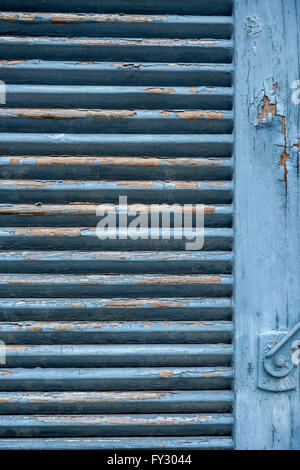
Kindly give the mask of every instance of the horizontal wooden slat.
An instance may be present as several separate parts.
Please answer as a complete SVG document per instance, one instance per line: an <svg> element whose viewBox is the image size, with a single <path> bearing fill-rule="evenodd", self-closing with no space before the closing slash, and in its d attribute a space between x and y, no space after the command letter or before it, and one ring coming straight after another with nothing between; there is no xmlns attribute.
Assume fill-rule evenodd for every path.
<svg viewBox="0 0 300 470"><path fill-rule="evenodd" d="M31 251L6 251L0 252L0 273L54 273L58 274L67 273L71 274L82 273L132 273L136 274L141 273L175 273L226 274L232 272L232 253L224 252L152 252L110 252L99 251L95 252L61 251L56 252L51 250L47 252Z"/></svg>
<svg viewBox="0 0 300 470"><path fill-rule="evenodd" d="M66 299L48 298L44 299L24 298L9 299L0 297L0 321L36 320L43 321L61 321L62 317L66 321L74 320L79 321L110 321L113 317L114 321L137 320L159 320L163 321L174 320L184 321L221 320L230 320L232 313L232 302L230 298L118 298L104 299L70 298Z"/></svg>
<svg viewBox="0 0 300 470"><path fill-rule="evenodd" d="M6 368L0 370L0 390L5 391L74 391L101 391L112 390L116 391L143 390L227 390L231 388L232 380L232 369L228 367L172 368L126 368L121 368L34 368L30 369L18 368Z"/></svg>
<svg viewBox="0 0 300 470"><path fill-rule="evenodd" d="M223 159L217 158L206 159L200 158L192 158L138 157L73 156L0 156L0 174L2 178L14 179L15 178L42 179L46 177L50 179L77 179L79 174L82 180L87 179L92 180L103 179L146 180L156 179L191 180L199 179L214 180L232 180L233 166L232 158L228 157Z"/></svg>
<svg viewBox="0 0 300 470"><path fill-rule="evenodd" d="M171 38L175 37L186 38L217 38L230 39L232 32L232 16L207 16L147 15L106 14L50 13L36 12L32 13L14 12L0 12L0 34L36 35L73 36L81 36L86 37L90 36L125 37L150 37Z"/></svg>
<svg viewBox="0 0 300 470"><path fill-rule="evenodd" d="M5 367L126 367L139 367L198 366L230 366L232 359L232 346L228 344L161 344L149 345L126 344L116 345L112 342L107 345L97 345L93 344L77 345L72 344L48 345L10 345L5 348L6 360ZM175 330L171 334L175 342L176 335L184 338L185 343L189 343L189 336L196 336L188 333L183 328L180 336ZM137 330L136 342L141 343L140 336L146 342L150 335ZM223 336L225 340L229 336L224 327L224 334L216 332L216 326L213 333L206 336ZM161 333L157 333L157 341L160 337L169 336L162 331L166 328L162 326ZM43 334L35 333L30 336L38 341ZM93 341L89 339L90 334L83 333L82 340ZM199 331L199 343L206 333ZM64 342L64 334L63 325L60 337ZM23 333L14 335L22 341ZM99 341L106 335L99 334ZM127 341L128 334L124 334L124 340ZM118 330L115 338L118 340ZM51 334L46 334L51 340ZM46 332L46 327L41 328ZM32 322L33 331L35 326ZM67 332L67 337L71 336Z"/></svg>
<svg viewBox="0 0 300 470"><path fill-rule="evenodd" d="M41 250L54 249L59 250L66 247L64 244L67 239L68 248L74 250L137 250L185 250L187 242L193 241L195 237L195 233L191 231L185 230L184 239L174 239L174 235L179 234L171 228L170 233L165 231L159 230L159 239L151 239L151 234L150 230L142 233L148 239L140 239L136 240L131 238L123 239L119 238L121 232L117 231L117 238L113 239L99 240L96 233L96 229L86 227L21 227L19 228L13 227L0 228L0 249L19 249L28 250L37 249ZM207 228L204 232L204 250L228 251L232 249L233 234L233 230L229 228ZM122 231L121 235L125 235Z"/></svg>
<svg viewBox="0 0 300 470"><path fill-rule="evenodd" d="M231 322L205 322L201 321L189 322L155 322L151 321L137 322L132 321L126 322L68 322L64 321L56 322L49 322L34 321L30 322L13 322L1 323L0 332L1 338L7 345L38 344L94 344L107 344L126 343L130 344L149 343L209 343L230 343L232 339L232 334L233 330Z"/></svg>
<svg viewBox="0 0 300 470"><path fill-rule="evenodd" d="M71 438L67 439L61 438L55 438L49 439L45 438L41 439L36 438L32 439L28 438L24 439L1 439L1 450L12 450L16 449L21 450L96 450L104 449L106 450L113 449L156 449L165 450L169 449L182 450L194 449L197 450L233 450L233 442L232 438L226 437L206 437L167 437L113 438Z"/></svg>
<svg viewBox="0 0 300 470"><path fill-rule="evenodd" d="M209 86L231 87L233 66L229 64L202 64L188 63L184 60L180 63L172 63L167 64L146 62L101 62L91 61L85 62L67 61L19 60L2 60L1 78L8 84L45 84L84 85L116 85L126 86L130 85L155 87L168 86L186 86L190 87Z"/></svg>
<svg viewBox="0 0 300 470"><path fill-rule="evenodd" d="M50 37L40 36L0 36L0 53L2 57L8 60L40 59L45 60L104 61L143 61L147 55L150 62L177 62L188 61L196 63L231 63L233 56L233 42L229 40L177 39L158 39L149 38L143 39L113 38Z"/></svg>
<svg viewBox="0 0 300 470"><path fill-rule="evenodd" d="M53 152L54 154L61 153L75 155L81 152L90 155L94 155L99 152L99 148L108 155L114 155L119 154L137 156L148 154L150 156L164 155L169 156L185 156L188 154L192 157L226 157L232 155L233 135L207 135L203 134L199 135L177 135L161 134L157 135L145 134L132 134L128 135L120 134L111 135L83 134L49 134L27 133L1 133L1 145L2 153L14 154L27 153L33 155L47 155Z"/></svg>
<svg viewBox="0 0 300 470"><path fill-rule="evenodd" d="M55 133L59 132L70 133L78 132L92 134L112 134L116 133L131 134L145 134L145 130L150 134L177 134L180 127L180 134L195 134L199 133L212 134L230 134L233 129L233 115L231 111L179 110L130 110L124 109L102 110L58 109L6 108L0 109L0 132L11 132L17 128L19 132Z"/></svg>
<svg viewBox="0 0 300 470"><path fill-rule="evenodd" d="M142 202L157 204L165 203L199 204L224 204L232 202L232 196L233 186L232 182L224 181L163 181L159 180L153 181L111 181L107 180L93 181L84 181L66 180L62 181L10 180L0 180L0 202L5 203L33 202L54 203L83 202L101 202L118 204L120 196L126 196L128 203Z"/></svg>
<svg viewBox="0 0 300 470"><path fill-rule="evenodd" d="M75 103L77 108L93 109L97 108L108 109L186 109L192 110L197 109L211 110L209 109L231 110L233 103L233 90L229 87L164 87L110 86L40 85L6 85L6 107L33 108L73 108Z"/></svg>
<svg viewBox="0 0 300 470"><path fill-rule="evenodd" d="M191 413L196 412L200 413L204 412L225 413L231 411L233 398L233 394L230 390L219 391L215 390L211 391L192 391L150 392L46 392L0 392L0 414L34 414L69 413L73 414L84 413L160 413L164 412L181 413L179 412Z"/></svg>
<svg viewBox="0 0 300 470"><path fill-rule="evenodd" d="M100 4L98 0L86 0L83 5L82 0L73 0L71 5L67 0L39 0L38 7L39 11L70 12L91 12L100 13L104 12L143 13L163 13L168 12L181 14L198 14L209 15L213 14L222 15L230 15L232 12L233 0L215 0L208 2L205 0L190 0L184 4L178 0L162 0L158 3L154 0L136 0L133 2L130 0L102 0ZM22 0L0 0L0 8L10 11L12 10L23 11L37 11L37 6L36 0L27 0L25 4Z"/></svg>
<svg viewBox="0 0 300 470"><path fill-rule="evenodd" d="M96 297L109 295L116 296L128 295L129 296L154 296L156 295L167 296L173 295L186 297L196 295L202 295L210 297L214 295L219 297L232 295L232 277L228 275L141 275L84 275L14 274L6 275L0 274L0 295L5 296L9 291L9 296L14 297L24 296L25 297L40 297L51 296L55 297L76 296Z"/></svg>
<svg viewBox="0 0 300 470"><path fill-rule="evenodd" d="M176 0L108 0L80 0L43 0L37 1L0 0L0 30L1 80L5 82L6 104L0 110L0 340L5 343L6 362L0 367L0 449L21 449L233 449L233 303L233 148L234 144L233 81L233 0L190 0L184 4ZM143 239L136 239L119 227L113 239L100 240L95 229L104 212L115 210L117 228L121 216L129 222L141 211L151 228L151 204L189 204L193 226L197 224L195 204L202 204L204 212L204 246L195 251L185 243L195 241L195 230L186 230L183 237L174 224L178 209L171 211L170 229L160 228L152 240L150 227L142 232ZM118 206L120 196L127 196L128 206Z"/></svg>
<svg viewBox="0 0 300 470"><path fill-rule="evenodd" d="M204 435L229 435L231 432L233 421L231 414L223 414L166 414L156 415L152 414L144 415L82 415L22 416L2 415L0 422L0 437L20 437L24 436L29 437L51 437L55 431L56 437L67 437L80 435L84 437L107 436L138 436L149 435L150 432L152 436L167 435L195 435L199 436Z"/></svg>
<svg viewBox="0 0 300 470"><path fill-rule="evenodd" d="M154 211L150 204L145 205L137 204L129 205L127 210L121 206L115 205L112 207L105 204L95 204L89 203L52 205L39 203L38 205L32 204L0 204L0 227L57 227L61 226L66 227L96 227L100 219L97 215L97 209L103 213L108 210L112 210L116 213L116 217L120 217L121 214L126 215L128 222L132 221L136 212L141 211L148 221L149 227L151 222L151 214L156 213L157 216L161 210ZM232 205L207 205L203 206L205 227L232 227L233 208ZM173 224L172 220L175 214L181 214L182 208L173 207L170 216L171 228ZM191 206L189 214L191 214L193 226L195 227L196 219L196 208ZM185 211L189 212L186 206Z"/></svg>

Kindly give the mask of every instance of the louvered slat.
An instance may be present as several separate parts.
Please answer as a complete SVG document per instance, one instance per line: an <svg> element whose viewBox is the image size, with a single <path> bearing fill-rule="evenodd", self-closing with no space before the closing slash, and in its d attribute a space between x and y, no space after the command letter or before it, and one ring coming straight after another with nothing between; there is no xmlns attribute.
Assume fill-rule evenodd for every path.
<svg viewBox="0 0 300 470"><path fill-rule="evenodd" d="M0 412L20 414L71 413L69 414L86 413L149 413L158 412L156 413L169 412L178 413L182 411L188 413L193 413L197 412L204 413L214 409L215 413L219 412L224 413L230 412L231 408L231 404L233 396L231 391L198 391L194 390L190 391L173 391L169 392L144 392L137 391L131 392L13 392L0 392Z"/></svg>
<svg viewBox="0 0 300 470"><path fill-rule="evenodd" d="M121 449L125 448L228 449L233 447L232 383L233 329L232 319L233 211L233 25L231 0L145 1L109 0L40 1L0 0L0 32L1 78L6 84L6 104L0 108L0 339L6 343L6 362L0 369L0 449ZM96 233L97 209L112 209L131 220L133 211L142 211L150 223L152 204L203 204L205 217L205 237L203 251L185 251L187 238L179 239L175 228L168 239L166 229L160 229L158 239L129 239L123 238L99 240ZM128 208L117 206L119 196L128 196ZM195 208L190 208L191 214L195 221Z"/></svg>

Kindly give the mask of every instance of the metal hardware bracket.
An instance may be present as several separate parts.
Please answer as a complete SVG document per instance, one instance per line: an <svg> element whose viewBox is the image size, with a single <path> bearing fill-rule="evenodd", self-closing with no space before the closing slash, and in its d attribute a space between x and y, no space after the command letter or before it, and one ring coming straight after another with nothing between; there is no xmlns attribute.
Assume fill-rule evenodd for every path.
<svg viewBox="0 0 300 470"><path fill-rule="evenodd" d="M258 376L258 387L266 391L279 392L287 391L296 389L300 379L298 372L297 362L294 358L300 358L300 353L292 348L295 342L299 350L300 347L300 333L300 322L289 332L274 331L263 333L259 339L259 353Z"/></svg>

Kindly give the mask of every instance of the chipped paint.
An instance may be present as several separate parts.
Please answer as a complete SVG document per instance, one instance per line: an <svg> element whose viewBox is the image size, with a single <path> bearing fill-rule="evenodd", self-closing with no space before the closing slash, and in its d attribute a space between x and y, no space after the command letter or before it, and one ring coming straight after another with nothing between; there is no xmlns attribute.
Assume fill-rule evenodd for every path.
<svg viewBox="0 0 300 470"><path fill-rule="evenodd" d="M41 189L52 188L53 186L55 191L57 188L62 189L66 188L73 189L77 188L85 190L92 189L116 189L122 187L125 189L130 188L135 188L162 189L167 190L184 188L182 189L197 189L222 186L227 186L229 191L231 188L231 183L227 181L191 181L176 181L170 180L164 181L158 180L154 181L142 180L118 180L114 181L104 180L94 180L90 181L78 180L63 180L62 182L54 180L7 180L2 181L2 189L6 187L23 188L37 188ZM79 204L79 202L74 200L75 204ZM112 207L110 204L106 207Z"/></svg>
<svg viewBox="0 0 300 470"><path fill-rule="evenodd" d="M171 370L160 370L159 372L159 376L163 377L164 378L171 378L173 375L173 371Z"/></svg>
<svg viewBox="0 0 300 470"><path fill-rule="evenodd" d="M136 308L141 307L148 305L148 306L160 308L161 307L183 307L189 304L181 300L173 300L153 299L154 298L145 300L139 299L126 299L111 301L107 305L107 307L119 308L120 307L132 307Z"/></svg>
<svg viewBox="0 0 300 470"><path fill-rule="evenodd" d="M271 103L268 97L265 95L263 100L263 104L260 111L258 115L258 119L259 123L261 123L265 120L269 119L269 116L276 116L276 104L271 104Z"/></svg>
<svg viewBox="0 0 300 470"><path fill-rule="evenodd" d="M0 109L0 116L16 116L40 119L71 119L81 117L91 117L95 118L99 117L111 119L119 119L131 117L136 116L137 113L135 111L125 110L89 110L67 109L40 109L24 108L20 109L16 108L6 108L4 109Z"/></svg>
<svg viewBox="0 0 300 470"><path fill-rule="evenodd" d="M0 20L11 21L19 20L32 23L33 22L37 23L43 21L43 22L47 21L53 24L59 24L80 23L84 22L93 23L115 23L119 22L130 23L154 23L158 20L168 19L168 15L146 15L104 14L60 13L24 13L4 12L0 12Z"/></svg>
<svg viewBox="0 0 300 470"><path fill-rule="evenodd" d="M205 372L204 371L203 376L207 378L211 378L219 375L222 375L222 371L214 370L216 371L209 372Z"/></svg>
<svg viewBox="0 0 300 470"><path fill-rule="evenodd" d="M205 119L223 119L223 114L222 112L210 111L200 111L196 110L198 111L163 111L159 113L163 116L170 116L174 115L174 114L183 119L194 119L196 120L204 118Z"/></svg>
<svg viewBox="0 0 300 470"><path fill-rule="evenodd" d="M25 401L29 403L66 403L64 404L73 403L90 403L113 402L130 401L153 400L158 400L165 397L172 396L173 392L136 392L131 392L62 392L42 393L26 392L19 395L9 397L5 396L0 393L0 403L12 402L12 401L16 402L20 401L22 403Z"/></svg>
<svg viewBox="0 0 300 470"><path fill-rule="evenodd" d="M11 375L14 374L10 371L0 370L0 374L3 376Z"/></svg>
<svg viewBox="0 0 300 470"><path fill-rule="evenodd" d="M109 46L142 47L167 47L171 48L178 47L200 47L202 46L206 48L213 47L217 45L223 45L232 46L231 41L221 40L223 41L215 40L187 39L144 38L136 40L136 39L87 38L75 37L51 37L51 40L44 36L5 36L5 41L8 43L25 43L33 45L36 44L47 44L51 41L52 45L59 44L66 44L93 46L104 46L111 47Z"/></svg>
<svg viewBox="0 0 300 470"><path fill-rule="evenodd" d="M85 214L96 214L97 207L103 212L110 210L116 211L123 206L99 204L98 205L91 203L78 202L76 203L71 203L67 205L62 205L42 204L38 206L30 204L24 205L0 205L0 214L5 215L30 215L43 216L47 215L80 213ZM142 204L128 204L128 212L152 213L154 209L152 205ZM217 206L204 206L204 214L211 214L215 213ZM196 213L196 207L190 206L185 208L185 213ZM176 207L172 207L172 212L181 213L181 209ZM156 211L160 211L158 206Z"/></svg>
<svg viewBox="0 0 300 470"><path fill-rule="evenodd" d="M290 148L288 145L288 139L286 125L286 116L277 112L278 104L276 96L276 92L279 86L278 82L274 82L272 86L272 98L271 100L265 92L263 99L263 103L260 110L258 114L258 123L261 125L265 123L271 121L269 120L278 116L281 120L281 132L283 139L284 144L282 146L283 150L280 156L279 162L279 166L284 168L284 174L283 178L285 186L285 193L288 198L288 175L287 162L290 158L290 154L288 150Z"/></svg>
<svg viewBox="0 0 300 470"><path fill-rule="evenodd" d="M143 157L129 157L89 156L32 156L28 157L24 156L9 156L0 155L0 165L1 163L1 158L9 158L9 163L12 165L24 164L29 163L30 165L34 163L39 166L56 165L94 165L99 164L105 166L105 165L126 166L139 166L143 167L154 166L170 166L174 167L183 165L186 166L219 166L226 163L226 161L221 159L187 158Z"/></svg>
<svg viewBox="0 0 300 470"><path fill-rule="evenodd" d="M63 416L59 415L53 416L35 416L32 420L39 423L48 424L75 425L128 425L170 425L185 425L213 421L213 416L197 414L193 416L180 416L150 415L146 416L138 415L134 416L118 415L106 415L102 416L90 415L83 415L81 416L77 415Z"/></svg>
<svg viewBox="0 0 300 470"><path fill-rule="evenodd" d="M27 60L7 60L5 64L7 66L22 64L27 62Z"/></svg>
<svg viewBox="0 0 300 470"><path fill-rule="evenodd" d="M16 228L14 231L15 235L18 236L28 235L44 237L59 237L64 236L73 237L77 237L81 235L81 228L59 228L61 227L53 228L44 228L40 227L42 228Z"/></svg>
<svg viewBox="0 0 300 470"><path fill-rule="evenodd" d="M17 351L19 350L24 351L39 348L39 345L21 346L16 346L6 345L6 351Z"/></svg>
<svg viewBox="0 0 300 470"><path fill-rule="evenodd" d="M165 94L176 93L176 90L173 88L149 88L145 89L146 93L159 93L157 94L163 93Z"/></svg>
<svg viewBox="0 0 300 470"><path fill-rule="evenodd" d="M112 64L116 67L131 68L138 68L143 64L136 64L138 65L131 63L124 63L120 62L122 63L116 63Z"/></svg>
<svg viewBox="0 0 300 470"><path fill-rule="evenodd" d="M21 275L15 274L9 276L0 274L0 283L4 281L10 284L28 285L37 283L38 284L65 284L76 283L86 285L92 284L99 285L111 284L146 285L162 285L175 284L179 285L198 284L218 284L222 283L222 277L215 275L191 275L187 276L183 275L130 275L126 276L110 275L96 275L88 274L84 276L62 275L50 275L46 274L42 275L27 275L26 277ZM40 229L16 229L18 232L24 230L25 234L27 230L31 233L39 233ZM46 235L49 231L51 236L55 236L56 229L42 229ZM66 231L65 236L70 232L65 229L59 229Z"/></svg>

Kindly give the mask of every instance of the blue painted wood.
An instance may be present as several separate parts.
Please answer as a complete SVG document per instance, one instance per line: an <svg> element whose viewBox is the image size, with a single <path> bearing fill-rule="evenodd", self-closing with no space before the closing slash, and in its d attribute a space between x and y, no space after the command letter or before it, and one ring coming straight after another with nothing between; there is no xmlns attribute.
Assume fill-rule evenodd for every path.
<svg viewBox="0 0 300 470"><path fill-rule="evenodd" d="M47 61L34 59L36 60L13 61L3 60L3 67L1 71L2 80L9 84L51 84L74 85L109 85L113 84L124 86L147 86L151 87L172 86L189 86L193 87L206 86L218 86L231 87L232 81L233 64L213 64L181 63L172 63L130 62L86 62L59 61L55 60Z"/></svg>
<svg viewBox="0 0 300 470"><path fill-rule="evenodd" d="M36 133L10 133L1 133L1 146L3 154L10 154L49 155L54 154L77 155L81 153L87 155L96 155L101 147L101 153L113 156L121 154L125 156L140 156L144 155L153 156L174 156L185 157L188 155L192 157L231 157L233 148L233 136L230 134L222 134L218 135L210 134L180 134L176 135L164 134L129 134L116 134L112 135L100 134L66 134L48 133L44 134Z"/></svg>
<svg viewBox="0 0 300 470"><path fill-rule="evenodd" d="M178 240L173 239L174 235L173 229L170 230L171 236L171 240L166 240L162 239L163 232L159 231L160 239L156 240L151 240L150 231L147 240L132 240L108 239L100 242L96 235L96 229L90 228L78 227L75 231L73 227L55 227L50 230L46 228L25 227L23 228L10 227L0 228L0 249L41 249L49 250L60 249L64 244L67 239L68 249L77 250L158 250L185 250L186 239ZM205 237L204 250L232 250L233 230L230 228L207 228L204 233ZM15 237L16 233L19 236ZM192 235L187 232L186 234Z"/></svg>
<svg viewBox="0 0 300 470"><path fill-rule="evenodd" d="M73 133L77 132L91 134L145 134L145 129L152 134L178 134L178 121L180 121L181 134L231 134L233 127L233 115L231 111L189 111L143 110L110 110L50 109L41 110L33 109L8 108L0 110L0 131L6 133L12 131L17 127L19 132L64 133Z"/></svg>
<svg viewBox="0 0 300 470"><path fill-rule="evenodd" d="M86 297L102 297L106 295L114 297L121 295L142 297L143 296L174 296L179 295L183 297L191 297L197 295L201 295L204 297L223 297L230 296L232 292L232 275L168 275L164 274L122 275L92 275L87 273L83 275L79 275L23 274L0 274L0 292L1 296L6 296L9 288L9 296L14 297L24 296L27 297L55 297L75 297L79 295Z"/></svg>
<svg viewBox="0 0 300 470"><path fill-rule="evenodd" d="M218 322L209 321L205 322L157 322L153 321L149 322L80 322L36 322L16 322L2 323L1 328L1 336L6 343L12 345L37 344L114 344L119 343L123 344L154 343L162 344L167 343L173 343L220 344L222 349L222 343L230 343L232 340L232 323L224 321Z"/></svg>
<svg viewBox="0 0 300 470"><path fill-rule="evenodd" d="M176 274L179 270L181 274L230 274L232 270L232 262L233 256L231 252L193 252L181 253L168 251L166 252L107 252L99 251L93 252L53 251L49 252L29 251L4 251L0 253L0 273L37 273L76 274L89 272L90 274L103 273L109 272L118 274L123 273L145 274L146 273L172 273Z"/></svg>
<svg viewBox="0 0 300 470"><path fill-rule="evenodd" d="M174 367L148 368L138 367L128 368L124 367L120 368L61 368L6 368L1 370L0 391L7 391L92 391L117 391L174 390L231 390L233 372L231 367L213 367Z"/></svg>
<svg viewBox="0 0 300 470"><path fill-rule="evenodd" d="M53 36L110 37L175 38L199 38L230 39L232 32L232 16L206 16L150 15L102 14L46 13L37 15L29 12L23 13L0 12L0 34L42 35Z"/></svg>
<svg viewBox="0 0 300 470"><path fill-rule="evenodd" d="M233 32L232 0L190 0L184 4L176 0L108 0L40 1L38 7L36 1L0 0L0 34L1 78L6 84L6 105L0 109L0 340L6 341L6 362L0 366L0 448L93 448L223 449L233 447L232 381L233 333L232 315L233 175ZM96 237L97 203L104 210L117 209L117 217L142 210L149 223L151 203L205 204L205 242L202 252L186 251L186 239L174 239L175 231L160 230L158 240L109 239L101 241ZM117 208L119 195L128 196L129 208Z"/></svg>
<svg viewBox="0 0 300 470"><path fill-rule="evenodd" d="M21 438L9 439L1 439L1 450L84 450L137 449L155 449L166 450L170 449L177 450L186 450L190 449L201 450L233 450L233 442L231 438L225 437L184 437L171 437L167 438L163 437L122 438L71 438L67 439L61 438L46 438L42 439L34 438L19 439Z"/></svg>
<svg viewBox="0 0 300 470"><path fill-rule="evenodd" d="M172 339L175 343L177 337L181 344L147 344L147 337L144 342L142 330L135 330L134 334L141 339L142 344L130 344L130 334L122 335L127 344L113 344L118 341L118 331L108 344L95 345L89 334L82 336L82 341L90 341L91 343L82 345L68 344L52 344L57 341L52 340L53 335L49 335L48 345L41 345L39 339L40 335L31 334L31 339L39 345L12 346L6 350L6 367L58 367L62 365L66 367L113 367L117 366L132 367L141 367L196 366L231 366L233 349L231 344L222 344L218 338L221 336L221 340L226 341L226 337L231 341L232 335L227 333L225 324L221 335L221 327L217 332L217 326L207 324L213 331L209 334L190 326L201 338L194 344L189 344L193 335L186 332L188 324L183 326L178 335L178 331L182 325L176 325L178 329L173 329ZM60 342L73 343L74 336L66 338L65 331L61 330ZM216 344L199 344L204 338L211 343L216 342ZM20 336L16 335L16 343L24 343ZM103 335L98 335L97 340L103 339ZM163 336L159 331L156 339ZM53 323L48 326L55 328ZM169 335L166 331L165 338ZM31 322L33 329L35 324ZM8 341L11 345L14 341ZM21 329L23 324L19 323Z"/></svg>
<svg viewBox="0 0 300 470"><path fill-rule="evenodd" d="M23 178L24 179L31 178L43 179L44 175L44 166L47 165L47 175L54 180L60 177L64 179L76 179L79 171L82 180L113 179L122 178L127 181L132 180L171 179L175 180L179 179L192 180L198 179L211 180L231 180L233 172L233 161L231 157L225 158L181 158L176 156L172 158L160 157L119 157L95 156L91 157L75 155L74 157L61 155L51 156L5 156L0 156L0 174L3 179ZM205 217L207 218L223 211L228 214L232 212L232 206L217 205L214 210L205 212ZM1 216L0 225L5 215L19 214L16 209L7 207L0 205ZM77 205L75 212L83 212L87 219L92 212L95 216L96 207L87 207L83 208ZM22 215L33 214L40 209L32 204L30 208L20 208ZM43 216L42 208L47 215L48 206L42 206L40 210L39 219ZM62 212L68 211L70 216L73 207L62 207ZM64 223L68 222L69 218L64 217ZM58 206L55 213L60 214ZM91 225L95 227L95 219ZM38 224L37 217L34 224ZM86 221L82 225L89 225Z"/></svg>
<svg viewBox="0 0 300 470"><path fill-rule="evenodd" d="M236 151L235 196L236 215L235 316L236 338L235 373L235 444L237 449L300 449L300 415L299 386L297 391L272 393L258 389L258 335L271 330L290 330L300 319L300 298L299 294L300 274L299 211L300 196L299 189L299 107L292 103L292 83L299 78L299 50L300 6L298 1L268 0L236 0L236 125Z"/></svg>
<svg viewBox="0 0 300 470"><path fill-rule="evenodd" d="M45 204L36 205L32 204L0 204L0 227L81 227L92 228L96 226L100 219L96 214L98 204L56 204L55 205ZM232 228L233 208L231 204L212 204L210 205L203 205L205 227L210 228ZM121 214L127 215L128 221L132 221L134 217L132 214L141 205L128 205L128 209L121 210L114 203L113 207L117 217ZM143 208L145 219L150 227L151 217L151 207L148 203ZM195 227L195 213L190 216ZM99 205L101 210L107 209L107 205ZM175 207L173 212L177 213ZM155 212L158 216L159 210Z"/></svg>
<svg viewBox="0 0 300 470"><path fill-rule="evenodd" d="M41 203L60 203L79 202L87 202L102 203L104 199L106 203L118 203L119 196L127 196L128 204L137 203L159 204L163 201L166 204L229 204L232 200L233 182L195 181L186 182L174 181L118 181L51 181L45 180L41 181L23 180L6 180L1 183L0 198L0 203L31 203L33 199Z"/></svg>
<svg viewBox="0 0 300 470"><path fill-rule="evenodd" d="M125 40L105 38L98 39L80 38L33 37L11 36L0 36L0 50L1 56L9 60L32 60L38 57L42 60L64 60L87 61L143 61L147 55L150 62L168 62L223 63L231 63L233 52L233 44L231 40L208 40L190 39L186 40L176 39L143 39L129 38Z"/></svg>
<svg viewBox="0 0 300 470"><path fill-rule="evenodd" d="M209 391L205 390L194 390L190 391L168 391L148 392L143 391L125 392L17 392L13 393L9 392L0 392L0 414L47 414L58 413L62 414L119 413L208 413L211 411L225 413L231 412L233 395L232 390L224 390L220 391L216 390Z"/></svg>
<svg viewBox="0 0 300 470"><path fill-rule="evenodd" d="M138 436L143 436L151 433L152 436L173 436L184 435L188 436L192 435L201 436L227 436L231 434L233 420L231 414L169 414L163 413L159 415L151 414L144 415L142 414L118 415L114 414L106 415L76 415L32 416L20 415L12 416L6 415L1 416L0 423L0 437L20 437L24 436L31 437L51 437L54 433L56 437L76 437L79 431L82 437L115 436L121 437Z"/></svg>
<svg viewBox="0 0 300 470"><path fill-rule="evenodd" d="M189 298L130 298L126 298L108 298L94 299L80 298L66 299L48 298L44 299L26 298L0 299L0 321L44 320L59 321L62 317L66 321L74 320L81 321L89 320L100 321L110 321L113 317L115 321L154 320L166 321L170 320L191 321L230 320L232 316L232 298Z"/></svg>
<svg viewBox="0 0 300 470"><path fill-rule="evenodd" d="M106 13L119 12L126 13L164 13L169 12L179 14L223 15L231 15L232 12L233 0L211 0L208 4L207 0L190 0L184 4L179 0L161 0L159 4L154 0L135 0L133 3L132 0L116 0L112 1L108 0L102 0L100 4L98 0L86 0L83 4L82 0L73 0L71 5L68 0L39 0L39 11L85 12ZM22 0L1 0L0 4L0 8L4 10L31 11L37 11L36 0L27 0L25 4Z"/></svg>
<svg viewBox="0 0 300 470"><path fill-rule="evenodd" d="M182 109L186 108L200 110L219 109L232 110L233 92L232 87L161 87L115 86L96 86L56 85L13 85L6 86L6 103L8 107L33 108L39 107L58 108L72 108L75 102L78 108L126 109L130 108L139 109Z"/></svg>

